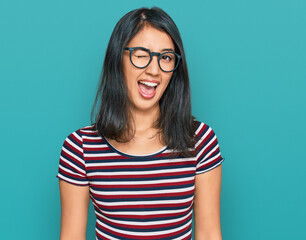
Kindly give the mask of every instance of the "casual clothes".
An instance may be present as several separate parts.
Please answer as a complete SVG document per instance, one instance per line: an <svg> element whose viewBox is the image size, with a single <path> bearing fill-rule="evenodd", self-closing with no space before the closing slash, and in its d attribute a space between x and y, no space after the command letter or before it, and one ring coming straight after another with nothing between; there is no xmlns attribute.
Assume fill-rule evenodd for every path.
<svg viewBox="0 0 306 240"><path fill-rule="evenodd" d="M199 138L195 145L193 157L171 156L172 151L166 147L153 154L140 156L130 155L121 152L113 147L103 136L99 136L98 132L93 130L92 126L85 127L74 132L68 136L63 145L60 158L59 171L57 177L72 184L90 187L90 196L95 207L96 219L96 239L137 239L141 240L150 239L191 239L192 223L192 214L194 194L195 178L196 174L204 173L220 165L224 160L221 156L217 139L212 129L204 123L196 122L197 127L196 134Z"/></svg>

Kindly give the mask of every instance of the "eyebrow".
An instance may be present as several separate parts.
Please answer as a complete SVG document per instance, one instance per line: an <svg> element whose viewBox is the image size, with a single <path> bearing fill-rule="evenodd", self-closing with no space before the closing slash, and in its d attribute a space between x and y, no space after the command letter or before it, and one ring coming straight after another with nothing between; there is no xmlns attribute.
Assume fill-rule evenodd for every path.
<svg viewBox="0 0 306 240"><path fill-rule="evenodd" d="M175 51L171 48L167 48L165 49L160 50L163 51L169 51L173 52Z"/></svg>

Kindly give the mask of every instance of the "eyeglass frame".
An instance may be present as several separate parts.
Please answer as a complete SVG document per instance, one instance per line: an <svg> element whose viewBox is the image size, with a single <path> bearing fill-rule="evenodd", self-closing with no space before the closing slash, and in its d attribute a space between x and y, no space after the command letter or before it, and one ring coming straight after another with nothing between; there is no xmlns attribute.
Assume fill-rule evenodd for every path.
<svg viewBox="0 0 306 240"><path fill-rule="evenodd" d="M153 57L154 56L158 56L158 57L157 61L160 69L164 72L172 72L176 70L179 65L181 59L181 55L177 53L169 51L164 52L162 53L156 52L152 52L148 49L143 47L136 47L128 48L130 47L125 47L124 50L129 50L130 54L130 62L133 63L131 64L137 68L142 69L143 69L149 66L152 61ZM132 51L139 49L140 49L148 52L150 56L150 59L147 65L143 67L136 66L133 62L132 59ZM169 71L166 71L161 68L160 64L160 60L161 56L162 56L167 53L171 53L174 54L177 58L177 62L174 64L176 64L173 70Z"/></svg>

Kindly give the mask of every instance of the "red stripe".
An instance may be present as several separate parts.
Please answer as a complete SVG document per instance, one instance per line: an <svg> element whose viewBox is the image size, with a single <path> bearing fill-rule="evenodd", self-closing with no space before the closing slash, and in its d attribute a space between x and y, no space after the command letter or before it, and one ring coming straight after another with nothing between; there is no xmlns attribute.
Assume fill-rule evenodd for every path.
<svg viewBox="0 0 306 240"><path fill-rule="evenodd" d="M198 122L194 122L198 132L197 137L204 136L209 129L209 134L202 139L198 138L198 147L193 151L194 157L184 161L182 156L177 156L171 159L171 152L166 151L150 156L145 156L144 158L130 157L127 155L122 155L111 147L99 135L97 131L93 131L91 126L80 129L74 134L69 135L69 139L83 150L81 151L69 144L66 139L64 144L71 152L83 157L83 151L87 154L81 162L74 157L63 151L62 156L72 163L77 165L82 169L86 169L86 174L79 171L62 160L60 164L64 167L76 173L70 173L62 169L58 171L68 179L80 181L89 181L90 187L98 191L97 194L91 192L90 196L94 204L96 212L108 218L107 220L97 214L97 219L109 226L113 227L113 230L96 224L106 234L111 234L119 239L125 238L142 240L153 239L175 238L191 231L191 224L179 231L175 231L171 233L152 236L139 236L132 234L124 234L117 232L122 228L131 229L131 232L157 232L167 229L171 230L187 223L191 220L192 216L185 217L192 211L193 205L194 189L182 192L180 190L189 186L194 187L194 179L198 162L203 160L204 155L208 158L219 152L219 146L208 156L206 156L218 142L217 139L207 145L215 133L205 124L202 125ZM132 222L167 220L173 220L186 217L186 218L176 222L154 225L143 226L136 224L113 223L113 220L119 219ZM134 184L148 179L156 180L179 179L192 176L191 180L183 181L141 184ZM213 161L209 163L204 163L199 170L212 167L218 164L221 159L221 155ZM116 191L131 191L132 194L120 194L112 195L100 194L99 191L113 193ZM118 183L112 185L96 184L92 181L114 181ZM169 188L175 192L168 193L161 193L158 189L165 190ZM104 202L114 203L118 202L119 206L106 206ZM105 164L105 166L89 166L85 163L90 163ZM124 172L128 171L129 175L115 175L116 172ZM147 194L143 194L142 191L156 191L156 193ZM205 147L205 151L196 159L197 154ZM179 200L183 202L172 204L171 200L175 201ZM151 203L154 201L163 201L162 204ZM191 233L183 239L191 239ZM133 164L134 160L140 163L143 161L140 165ZM107 239L106 237L96 234L101 239ZM133 205L120 204L125 201ZM120 163L119 166L112 166L113 163ZM88 177L88 174L97 174L97 176L92 176ZM84 147L83 143L90 145L90 147ZM182 162L175 162L177 159L182 159ZM153 170L156 173L145 174ZM158 161L168 159L169 161L161 162ZM139 212L145 215L134 215ZM121 184L120 182L126 183L130 180L129 184ZM103 203L97 205L97 200ZM168 213L158 213L163 210ZM169 170L173 172L160 172ZM191 170L183 170L188 167ZM183 209L183 212L175 212ZM93 156L98 153L100 156ZM111 175L102 175L106 173ZM95 139L87 139L91 137ZM137 175L134 173L142 173Z"/></svg>
<svg viewBox="0 0 306 240"><path fill-rule="evenodd" d="M114 228L118 227L123 228L129 228L131 232L132 231L133 231L141 226L141 229L150 229L150 231L157 231L161 228L174 227L179 227L179 225L186 223L192 218L192 215L190 215L190 216L182 220L170 223L157 224L151 225L143 225L127 224L115 223L106 219L100 220L100 221L109 225L113 227Z"/></svg>
<svg viewBox="0 0 306 240"><path fill-rule="evenodd" d="M139 236L128 234L119 233L119 232L108 229L102 226L98 223L96 224L100 227L99 228L105 231L105 233L109 233L113 234L117 237L122 238L130 238L142 240L160 239L165 238L173 237L181 233L182 233L187 230L191 227L191 224L190 224L186 227L179 231L177 231L173 233L163 234L151 236ZM142 226L138 226L138 229L142 229Z"/></svg>
<svg viewBox="0 0 306 240"><path fill-rule="evenodd" d="M221 160L222 158L220 155L218 158L213 161L203 165L199 168L197 169L200 170L206 168L210 166L213 166Z"/></svg>
<svg viewBox="0 0 306 240"><path fill-rule="evenodd" d="M102 175L102 174L99 176L88 176L88 179L92 179L92 181L94 181L100 179L125 179L129 182L129 178L137 178L141 179L148 178L154 178L158 179L161 177L167 177L176 176L177 178L182 177L186 177L183 175L193 175L195 172L195 168L194 170L186 171L174 172L162 173L146 174L140 175L142 174L136 175Z"/></svg>
<svg viewBox="0 0 306 240"><path fill-rule="evenodd" d="M117 184L107 185L93 184L91 185L95 188L108 188L112 189L121 188L126 188L127 190L131 188L143 188L160 187L178 186L180 185L191 184L195 183L194 182L194 179L191 180L179 182L158 183L152 184L133 184L123 185Z"/></svg>
<svg viewBox="0 0 306 240"><path fill-rule="evenodd" d="M165 167L166 167L170 168L183 166L188 168L193 167L196 162L197 161L185 161L187 162L182 162L164 163L158 163L154 164L154 163L151 164L135 165L130 164L126 163L121 165L105 166L88 166L87 169L90 170L102 170L106 168L109 170L114 169L122 169L127 168L132 169L143 168L141 169L152 168L157 168L159 167L161 169Z"/></svg>
<svg viewBox="0 0 306 240"><path fill-rule="evenodd" d="M101 201L104 199L122 199L123 202L125 200L123 199L136 198L148 198L146 199L154 198L169 197L169 198L177 196L185 196L191 194L193 194L194 190L195 189L183 192L165 193L160 193L152 194L154 193L148 194L130 194L124 195L126 194L115 195L97 194L91 193L93 196L99 199L103 199Z"/></svg>

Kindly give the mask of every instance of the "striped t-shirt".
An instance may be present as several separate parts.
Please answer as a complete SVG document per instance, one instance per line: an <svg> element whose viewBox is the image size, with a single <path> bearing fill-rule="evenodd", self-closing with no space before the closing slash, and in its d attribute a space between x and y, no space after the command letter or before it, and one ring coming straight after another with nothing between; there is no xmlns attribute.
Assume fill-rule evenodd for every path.
<svg viewBox="0 0 306 240"><path fill-rule="evenodd" d="M128 240L163 239L191 239L192 225L192 215L195 180L195 175L207 172L221 164L224 159L221 156L217 139L212 129L204 123L196 122L197 126L196 134L198 138L195 147L193 157L171 156L171 150L166 147L153 154L141 156L128 155L116 149L102 136L90 126L78 130L69 135L63 144L60 159L58 178L73 184L90 187L90 196L94 205L96 217L96 239L124 239Z"/></svg>

